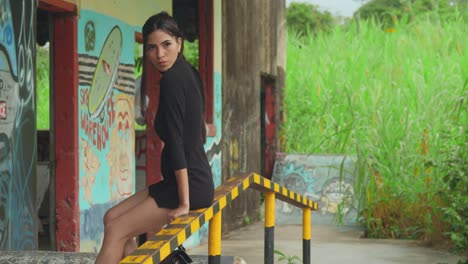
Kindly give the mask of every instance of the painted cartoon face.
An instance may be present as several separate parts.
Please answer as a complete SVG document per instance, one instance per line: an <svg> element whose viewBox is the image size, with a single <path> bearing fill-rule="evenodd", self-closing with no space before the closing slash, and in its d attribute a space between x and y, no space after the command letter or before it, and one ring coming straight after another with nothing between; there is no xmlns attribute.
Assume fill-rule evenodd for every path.
<svg viewBox="0 0 468 264"><path fill-rule="evenodd" d="M182 42L182 38L177 38L173 36L162 30L157 30L149 34L146 45L146 55L151 62L159 71L164 72L171 68L175 62L181 49Z"/></svg>
<svg viewBox="0 0 468 264"><path fill-rule="evenodd" d="M133 120L131 119L132 115L132 107L129 100L123 97L118 97L115 104L117 117L115 121L115 126L112 133L111 142L112 147L108 155L109 166L111 167L110 184L111 191L116 183L117 194L112 192L113 199L117 199L127 197L133 193L134 183L133 174L131 168L132 164L131 160L131 156L134 151Z"/></svg>
<svg viewBox="0 0 468 264"><path fill-rule="evenodd" d="M118 191L121 196L126 196L130 195L133 190L133 184L131 179L132 175L130 168L131 164L130 159L130 154L132 153L132 149L128 146L133 146L129 143L133 140L130 135L131 125L133 125L130 120L130 106L127 101L123 100L117 101L117 108L121 110L118 112L117 121L117 127L119 136L119 140L121 144L119 156L119 168L117 185Z"/></svg>

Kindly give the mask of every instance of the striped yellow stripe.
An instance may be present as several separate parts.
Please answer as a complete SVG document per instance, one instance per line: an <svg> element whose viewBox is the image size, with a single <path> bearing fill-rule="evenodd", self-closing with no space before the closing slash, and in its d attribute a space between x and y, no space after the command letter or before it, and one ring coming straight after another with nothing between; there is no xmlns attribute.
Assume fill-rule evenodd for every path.
<svg viewBox="0 0 468 264"><path fill-rule="evenodd" d="M244 180L243 183L243 190L247 189L248 188L250 183L249 182L249 178L248 178Z"/></svg>
<svg viewBox="0 0 468 264"><path fill-rule="evenodd" d="M197 221L194 221L190 224L191 234L194 234L200 227L200 223L197 219Z"/></svg>
<svg viewBox="0 0 468 264"><path fill-rule="evenodd" d="M180 232L177 237L177 243L180 245L181 244L187 239L186 236L185 232Z"/></svg>
<svg viewBox="0 0 468 264"><path fill-rule="evenodd" d="M146 254L129 256L120 262L122 264L152 264L160 259L164 259L174 248L176 242L180 245L188 238L186 234L192 234L199 230L202 223L210 222L209 252L210 256L216 256L221 255L221 215L222 209L226 207L229 201L236 199L239 195L241 191L245 190L253 185L254 188L267 194L265 202L265 228L275 227L275 214L274 210L276 198L283 200L295 206L304 207L304 212L309 211L303 215L304 226L303 233L304 239L310 239L311 227L305 223L310 221L310 210L318 210L318 204L288 189L257 174L254 173L249 175L244 175L237 177L232 177L227 180L226 184L217 188L214 203L219 211L215 214L215 207L204 208L192 211L189 216L185 216L178 218L171 223L167 228L160 231L153 240L147 242L140 246L141 252ZM151 255L147 255L149 252L153 251ZM134 253L138 254L138 250ZM182 229L180 225L184 226Z"/></svg>
<svg viewBox="0 0 468 264"><path fill-rule="evenodd" d="M159 249L163 244L167 242L166 240L159 241L155 241L149 240L151 241L146 241L146 242L138 248L143 249Z"/></svg>
<svg viewBox="0 0 468 264"><path fill-rule="evenodd" d="M239 191L238 187L236 187L232 190L231 195L232 193L232 199L230 200L234 200L239 194Z"/></svg>
<svg viewBox="0 0 468 264"><path fill-rule="evenodd" d="M194 218L196 217L180 217L182 218L178 218L174 220L171 224L189 224L196 219Z"/></svg>
<svg viewBox="0 0 468 264"><path fill-rule="evenodd" d="M224 208L226 205L226 196L222 197L219 201L219 206L220 210Z"/></svg>
<svg viewBox="0 0 468 264"><path fill-rule="evenodd" d="M274 183L274 190L275 192L279 192L280 190L280 185L276 183Z"/></svg>
<svg viewBox="0 0 468 264"><path fill-rule="evenodd" d="M156 235L175 235L183 230L184 229L178 228L170 228L168 229L163 229Z"/></svg>
<svg viewBox="0 0 468 264"><path fill-rule="evenodd" d="M171 252L171 250L170 243L168 243L164 245L163 246L160 250L160 260L162 260L166 258Z"/></svg>
<svg viewBox="0 0 468 264"><path fill-rule="evenodd" d="M254 174L254 182L258 184L260 184L260 176L256 174Z"/></svg>
<svg viewBox="0 0 468 264"><path fill-rule="evenodd" d="M303 239L306 240L310 240L311 238L311 212L310 208L303 208Z"/></svg>
<svg viewBox="0 0 468 264"><path fill-rule="evenodd" d="M210 221L209 224L209 230L210 228L209 237L208 247L209 255L212 256L216 256L221 255L221 234L222 216L221 211L217 213L216 213Z"/></svg>
<svg viewBox="0 0 468 264"><path fill-rule="evenodd" d="M132 255L125 257L121 262L121 263L130 264L153 264L153 260L151 256L149 255L143 255L133 256Z"/></svg>
<svg viewBox="0 0 468 264"><path fill-rule="evenodd" d="M274 227L275 223L275 193L273 192L267 192L265 198L265 227L269 228L270 227Z"/></svg>
<svg viewBox="0 0 468 264"><path fill-rule="evenodd" d="M210 207L210 208L206 210L205 215L205 222L208 222L213 216L213 207Z"/></svg>

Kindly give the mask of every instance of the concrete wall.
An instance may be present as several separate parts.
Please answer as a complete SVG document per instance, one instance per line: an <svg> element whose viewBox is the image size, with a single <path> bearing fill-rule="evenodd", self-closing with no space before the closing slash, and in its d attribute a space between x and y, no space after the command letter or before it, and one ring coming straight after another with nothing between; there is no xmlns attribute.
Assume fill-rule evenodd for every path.
<svg viewBox="0 0 468 264"><path fill-rule="evenodd" d="M2 0L0 4L0 152L0 250L36 249L36 234L35 207L36 149L35 76L35 60L36 34L35 30L36 0Z"/></svg>
<svg viewBox="0 0 468 264"><path fill-rule="evenodd" d="M81 9L78 25L79 101L79 166L80 170L79 191L80 219L80 251L95 252L99 250L102 242L103 230L102 219L106 211L115 204L134 193L135 189L135 157L134 108L134 49L135 35L133 27L115 18L98 13L94 11Z"/></svg>
<svg viewBox="0 0 468 264"><path fill-rule="evenodd" d="M261 79L262 73L276 77L278 89L284 88L285 50L284 19L285 0L238 0L238 1L223 1L223 49L222 53L223 81L223 150L223 181L239 172L261 172L261 85ZM257 212L260 201L258 191L249 191L229 207L223 218L226 225L223 230L228 230L243 223L243 221L253 220L257 218Z"/></svg>
<svg viewBox="0 0 468 264"><path fill-rule="evenodd" d="M139 32L147 18L154 14L163 10L172 13L172 0L160 0L156 1L152 0L140 0L136 1L120 0L107 1L85 0L79 0L79 6L80 10L92 10L103 15L119 18L123 22L136 28Z"/></svg>
<svg viewBox="0 0 468 264"><path fill-rule="evenodd" d="M333 224L339 220L346 225L353 225L357 224L356 219L357 213L356 208L353 204L354 188L354 181L356 173L355 163L352 157L341 155L309 155L277 153L272 180L318 203L320 209L316 212L313 212L312 218L313 224ZM302 224L302 210L298 208L281 201L277 200L275 208L276 210L276 225L298 224ZM341 215L341 220L337 217ZM340 209L341 213L337 213Z"/></svg>

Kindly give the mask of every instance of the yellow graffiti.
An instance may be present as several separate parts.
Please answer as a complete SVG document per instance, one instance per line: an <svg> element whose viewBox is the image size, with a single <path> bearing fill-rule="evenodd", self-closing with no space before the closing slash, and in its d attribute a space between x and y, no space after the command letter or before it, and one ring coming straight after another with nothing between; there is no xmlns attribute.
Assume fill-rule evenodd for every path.
<svg viewBox="0 0 468 264"><path fill-rule="evenodd" d="M130 196L133 192L134 186L134 182L132 166L132 158L134 154L134 124L133 101L131 97L123 94L120 94L115 97L115 106L116 116L111 135L109 152L107 155L107 160L110 166L109 185L112 200L116 200Z"/></svg>
<svg viewBox="0 0 468 264"><path fill-rule="evenodd" d="M90 144L85 140L81 139L82 146L83 148L82 152L83 170L85 174L81 179L80 183L83 190L83 200L89 202L90 206L93 201L92 191L95 181L97 173L100 167L100 163L98 157L94 152Z"/></svg>
<svg viewBox="0 0 468 264"><path fill-rule="evenodd" d="M229 167L231 172L231 176L234 173L239 171L239 147L238 140L234 138L229 147L230 161L230 165Z"/></svg>

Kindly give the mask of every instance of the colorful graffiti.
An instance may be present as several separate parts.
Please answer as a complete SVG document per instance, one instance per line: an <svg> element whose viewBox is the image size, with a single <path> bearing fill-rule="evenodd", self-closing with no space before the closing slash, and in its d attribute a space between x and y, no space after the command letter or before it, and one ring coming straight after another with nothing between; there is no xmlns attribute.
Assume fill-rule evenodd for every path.
<svg viewBox="0 0 468 264"><path fill-rule="evenodd" d="M135 143L134 120L134 67L133 63L134 35L133 27L113 18L87 10L81 10L78 25L79 38L78 43L79 87L80 157L79 161L80 165L79 197L80 211L80 251L96 252L100 249L103 233L102 219L106 211L121 200L133 194L135 190Z"/></svg>
<svg viewBox="0 0 468 264"><path fill-rule="evenodd" d="M332 224L336 219L338 210L341 210L344 224L355 224L357 214L353 203L354 187L353 182L355 169L353 160L350 157L341 155L306 155L277 153L273 173L272 180L306 197L315 201L319 204L319 213L314 215L314 223L323 224ZM277 200L276 205L277 222L279 225L284 224L301 224L302 214L302 210L281 201Z"/></svg>
<svg viewBox="0 0 468 264"><path fill-rule="evenodd" d="M0 103L2 111L0 122L0 250L15 250L36 249L35 221L34 212L36 165L36 139L34 94L35 86L35 29L36 1L32 0L13 1L5 0L0 0Z"/></svg>

